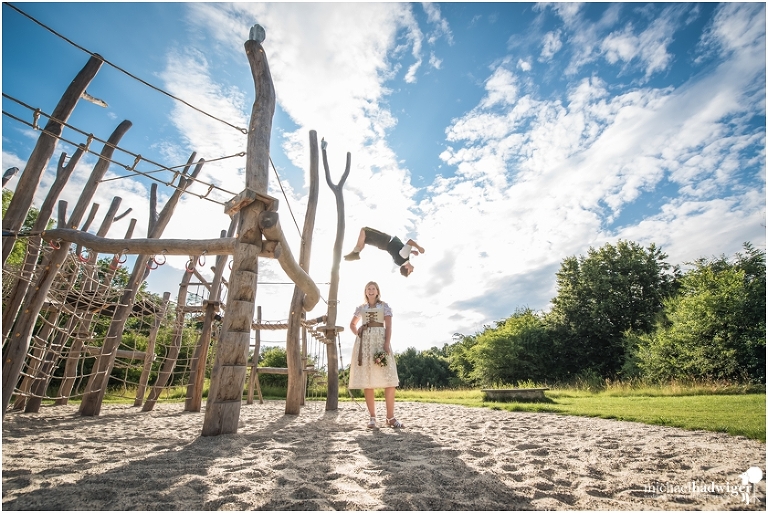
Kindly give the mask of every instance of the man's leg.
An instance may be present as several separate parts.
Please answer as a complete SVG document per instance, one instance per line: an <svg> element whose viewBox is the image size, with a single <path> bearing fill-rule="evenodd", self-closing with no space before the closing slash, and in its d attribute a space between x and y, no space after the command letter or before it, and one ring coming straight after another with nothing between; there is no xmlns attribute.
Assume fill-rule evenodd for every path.
<svg viewBox="0 0 768 513"><path fill-rule="evenodd" d="M344 259L348 261L360 259L359 254L364 247L365 243L365 228L361 228L357 242L353 249L349 254L344 256Z"/></svg>

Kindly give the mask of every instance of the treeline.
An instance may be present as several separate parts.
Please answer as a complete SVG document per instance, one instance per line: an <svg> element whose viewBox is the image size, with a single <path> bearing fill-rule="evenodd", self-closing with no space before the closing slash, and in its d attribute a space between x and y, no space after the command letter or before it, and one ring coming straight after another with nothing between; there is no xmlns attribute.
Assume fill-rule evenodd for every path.
<svg viewBox="0 0 768 513"><path fill-rule="evenodd" d="M411 348L396 356L401 386L407 388L517 385L521 383L599 383L609 379L667 382L671 380L725 380L743 383L765 383L766 353L766 274L765 253L745 242L743 252L727 258L698 259L684 272L666 262L667 256L652 244L646 248L630 241L620 241L615 245L607 244L598 249L590 248L586 256L565 258L557 275L557 295L552 301L552 309L546 313L524 308L473 335L454 334L452 343L420 352Z"/></svg>

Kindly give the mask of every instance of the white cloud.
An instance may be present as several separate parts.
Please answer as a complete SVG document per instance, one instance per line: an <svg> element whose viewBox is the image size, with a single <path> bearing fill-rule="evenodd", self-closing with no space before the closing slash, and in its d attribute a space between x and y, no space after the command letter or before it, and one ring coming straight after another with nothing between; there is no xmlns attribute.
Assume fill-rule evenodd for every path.
<svg viewBox="0 0 768 513"><path fill-rule="evenodd" d="M488 93L481 104L480 108L488 108L501 103L509 105L514 104L517 97L517 89L516 78L511 71L499 66L486 81L485 88Z"/></svg>
<svg viewBox="0 0 768 513"><path fill-rule="evenodd" d="M494 70L486 83L486 94L474 109L452 123L446 133L452 145L440 157L458 170L455 178L439 180L420 207L426 216L422 223L425 233L436 234L430 244L440 246L443 258L435 264L434 273L453 272L451 279L439 278L440 293L462 299L444 309L445 315L471 326L485 312L500 312L495 306L500 297L536 308L545 308L544 298L554 296L554 270L563 255L584 254L589 246L598 246L621 238L662 245L673 263L706 255L713 248L722 248L722 253L733 254L746 239L764 247L764 152L754 157L747 151L764 141L764 133L748 125L743 110L755 107L754 85L765 72L765 61L758 45L741 45L741 51L709 73L702 74L678 89L636 89L621 93L611 92L598 77L577 81L563 101L540 99L516 80L502 65ZM611 223L644 194L653 192L665 178L678 186L678 195L660 199L659 213L612 230ZM525 276L545 275L540 287L548 293L532 294ZM635 54L652 72L661 62L641 53ZM756 176L737 179L746 164ZM758 188L734 184L756 182ZM650 25L656 35L667 33ZM456 234L467 234L460 243ZM450 209L461 204L459 212Z"/></svg>
<svg viewBox="0 0 768 513"><path fill-rule="evenodd" d="M602 42L600 48L609 63L614 64L619 61L629 63L634 60L638 60L645 67L645 77L647 78L654 73L667 69L672 59L671 55L667 52L667 48L672 41L675 27L671 21L672 15L672 9L667 9L660 17L656 19L644 30L638 34L634 34L634 27L630 24L619 30L608 35Z"/></svg>
<svg viewBox="0 0 768 513"><path fill-rule="evenodd" d="M545 34L542 44L542 48L539 60L544 62L548 61L562 48L563 44L560 38L562 32L558 31L552 31Z"/></svg>

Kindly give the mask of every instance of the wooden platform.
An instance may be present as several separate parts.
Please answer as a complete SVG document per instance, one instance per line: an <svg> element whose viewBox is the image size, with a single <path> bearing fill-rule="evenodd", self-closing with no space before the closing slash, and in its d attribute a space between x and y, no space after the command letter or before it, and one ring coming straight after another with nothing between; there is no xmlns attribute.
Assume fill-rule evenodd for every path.
<svg viewBox="0 0 768 513"><path fill-rule="evenodd" d="M485 399L491 401L505 401L546 399L543 392L550 389L546 387L541 388L522 388L500 389L482 389Z"/></svg>

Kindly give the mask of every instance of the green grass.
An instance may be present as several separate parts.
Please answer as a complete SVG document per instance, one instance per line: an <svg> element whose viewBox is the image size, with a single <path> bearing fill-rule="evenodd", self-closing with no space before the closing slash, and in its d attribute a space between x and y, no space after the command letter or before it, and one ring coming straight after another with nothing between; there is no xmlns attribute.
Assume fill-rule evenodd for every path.
<svg viewBox="0 0 768 513"><path fill-rule="evenodd" d="M397 400L453 404L514 411L543 412L640 422L654 425L671 426L692 430L704 430L739 435L764 442L766 438L766 393L741 393L734 389L729 393L699 388L670 387L619 390L612 388L599 392L567 389L553 389L545 393L547 400L543 402L505 402L485 401L481 390L443 390L437 391L397 390Z"/></svg>

